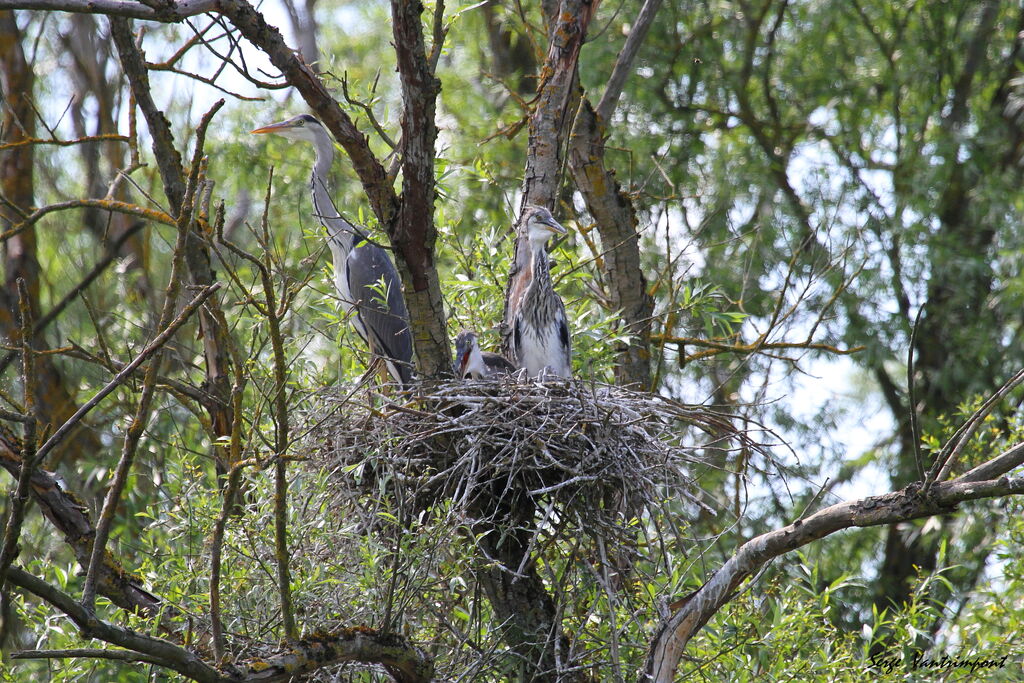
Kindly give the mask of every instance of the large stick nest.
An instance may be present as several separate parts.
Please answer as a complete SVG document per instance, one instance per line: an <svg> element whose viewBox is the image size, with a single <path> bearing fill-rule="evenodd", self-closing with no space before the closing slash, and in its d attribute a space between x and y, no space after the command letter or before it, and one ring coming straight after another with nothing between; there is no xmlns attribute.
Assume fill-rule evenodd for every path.
<svg viewBox="0 0 1024 683"><path fill-rule="evenodd" d="M701 463L721 459L716 450L758 447L743 433L732 427L732 418L703 407L688 406L662 397L608 385L575 380L518 382L510 381L445 382L421 387L411 393L372 397L365 392L320 394L312 434L320 462L332 468L338 493L350 497L388 491L399 494L418 513L444 498L469 511L490 508L497 499L527 497L587 522L608 523L622 512L623 503L632 510L680 497L706 510L715 498L702 494L692 475Z"/></svg>

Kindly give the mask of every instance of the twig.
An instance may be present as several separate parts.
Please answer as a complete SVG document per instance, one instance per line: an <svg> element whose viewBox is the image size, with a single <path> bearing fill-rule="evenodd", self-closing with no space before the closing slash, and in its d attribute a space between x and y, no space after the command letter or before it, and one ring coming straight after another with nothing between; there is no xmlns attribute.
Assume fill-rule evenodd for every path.
<svg viewBox="0 0 1024 683"><path fill-rule="evenodd" d="M134 418L125 434L124 446L96 526L96 535L83 590L82 604L89 611L93 610L98 572L115 512L132 466L136 450L149 418L162 355L156 354L148 366L143 380L142 391ZM191 229L193 208L198 186L198 176L206 131L213 117L223 104L221 99L206 113L197 127L195 149L191 166L191 171L177 217L178 234L173 254L170 274L158 328L168 327L173 315L184 267L186 244ZM128 31L126 19L112 19L112 29L115 33ZM200 294L193 310L220 287L210 285Z"/></svg>
<svg viewBox="0 0 1024 683"><path fill-rule="evenodd" d="M210 608L210 615L213 644L213 656L215 662L221 662L225 653L225 644L221 619L220 596L221 562L224 536L228 517L232 514L236 494L239 488L243 468L258 462L254 459L243 461L237 461L231 467L224 493L224 504L214 528L211 543ZM236 428L232 435L233 441L240 425L236 424L241 421L241 410L235 409Z"/></svg>
<svg viewBox="0 0 1024 683"><path fill-rule="evenodd" d="M98 261L79 283L70 289L60 301L56 304L33 325L32 332L33 337L37 336L82 292L117 258L122 245L143 227L145 223L136 223L128 228L110 247L105 257ZM0 362L0 372L4 371L14 357L15 353L8 353Z"/></svg>
<svg viewBox="0 0 1024 683"><path fill-rule="evenodd" d="M918 472L919 480L923 481L925 477L924 462L921 450L921 436L916 401L914 362L914 356L920 319L925 306L920 306L914 321L907 353L907 376L909 417L915 462Z"/></svg>
<svg viewBox="0 0 1024 683"><path fill-rule="evenodd" d="M0 613L3 617L3 625L0 634L0 644L5 643L9 630L10 597L6 590L5 575L15 556L23 522L25 509L29 496L29 481L41 459L36 449L36 435L37 423L35 395L36 387L36 378L32 345L32 333L33 325L31 303L25 279L18 277L17 284L19 302L22 367L23 399L26 418L23 422L24 434L22 445L22 466L17 481L17 487L13 494L4 536L3 546L0 550Z"/></svg>
<svg viewBox="0 0 1024 683"><path fill-rule="evenodd" d="M66 421L39 449L40 457L45 457L56 445L60 443L80 420L100 402L115 389L126 381L129 376L156 351L171 338L177 330L199 307L207 298L220 288L220 283L215 284L199 293L181 312L178 317L137 356L122 368L120 372Z"/></svg>

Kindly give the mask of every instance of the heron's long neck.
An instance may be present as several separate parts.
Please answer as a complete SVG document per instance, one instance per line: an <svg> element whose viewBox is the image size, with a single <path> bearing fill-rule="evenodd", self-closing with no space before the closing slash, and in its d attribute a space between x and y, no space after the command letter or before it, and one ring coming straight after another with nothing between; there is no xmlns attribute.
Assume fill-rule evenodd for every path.
<svg viewBox="0 0 1024 683"><path fill-rule="evenodd" d="M549 263L545 243L541 241L531 244L532 252L534 276L535 281L541 278L550 283Z"/></svg>
<svg viewBox="0 0 1024 683"><path fill-rule="evenodd" d="M530 242L531 254L531 263L532 277L527 296L535 300L539 299L552 290L547 252L543 241Z"/></svg>
<svg viewBox="0 0 1024 683"><path fill-rule="evenodd" d="M333 201L329 190L328 179L333 160L333 146L328 142L316 145L316 156L310 181L314 216L326 229L332 251L341 250L346 256L352 248L355 232L354 227L341 217Z"/></svg>

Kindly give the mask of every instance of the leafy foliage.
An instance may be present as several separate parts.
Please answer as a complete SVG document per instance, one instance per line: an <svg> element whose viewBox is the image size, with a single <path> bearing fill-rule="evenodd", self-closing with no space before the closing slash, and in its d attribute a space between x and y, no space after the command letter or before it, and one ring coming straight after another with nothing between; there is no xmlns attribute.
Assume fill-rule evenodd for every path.
<svg viewBox="0 0 1024 683"><path fill-rule="evenodd" d="M917 445L927 464L965 419L1021 364L1022 255L1020 9L1005 3L841 1L743 3L666 0L607 131L607 159L638 212L644 269L655 304L651 359L657 394L716 406L731 422L755 421L778 446L767 455L709 447L694 475L708 494L704 510L666 499L662 516L638 515L621 521L636 545L621 558L595 534L569 541L551 525L538 536L538 572L555 597L573 661L599 681L633 679L666 606L701 584L743 541L826 503L904 486L917 478ZM332 486L335 477L371 477L365 465L334 473L311 465L305 420L324 385L348 386L364 375L368 353L337 307L329 257L308 200L309 150L247 135L250 128L295 114L296 102L237 80L219 84L265 98L228 104L207 142L213 214L223 205L225 236L269 265L282 309L288 415L294 436L285 453L275 453L274 356L258 267L221 248L216 265L238 358L246 468L240 511L227 520L220 584L229 658L265 656L282 638L274 560L274 457L288 460L288 531L296 617L305 631L362 624L405 634L436 658L438 680L515 678L520 666L474 576L484 566L471 524L445 499L416 517L382 485L355 502L371 516L357 519ZM904 592L886 589L888 537L878 528L842 533L774 566L713 619L692 643L683 677L702 680L902 680L922 674L909 663L922 654L1011 659L985 675L1000 681L1020 675L1013 635L1024 631L1019 502L966 504L955 516L890 530L915 546ZM547 39L540 9L465 2L444 9L450 32L436 68L443 85L438 114L436 252L450 331L477 329L485 350L496 350L530 110ZM213 461L227 446L181 389L204 387L202 343L192 322L170 347L153 417L113 527L111 550L185 620L206 626L210 610L210 542L224 502ZM81 403L147 344L167 279L175 229L149 221L143 241L72 301L46 334L64 383ZM371 131L371 148L385 159L400 136L400 93L386 2L327 2L318 10L321 74L363 131ZM77 30L109 43L106 26L64 15L18 16L32 54L40 117L64 140L94 133L104 115L120 130L132 115L112 54L97 49L98 87L83 88L83 67L63 48ZM578 378L610 383L623 333L602 265L608 248L566 175L557 212L572 230L552 251L553 281L567 304ZM50 310L102 255L114 214L76 210L49 214L35 226L40 310ZM36 147L36 206L96 195L132 155L123 141ZM47 462L97 511L134 409L138 387L129 382L89 414L87 430L101 447L87 460L69 449ZM597 100L640 3L600 6L578 73L583 93ZM84 570L40 515L30 514L22 535L22 565L73 595L81 591ZM67 619L15 592L16 622L7 649L88 647ZM90 659L12 664L4 679L149 681L148 668ZM984 421L953 470L959 474L1024 438L1017 391ZM183 147L214 90L178 74L154 72L157 92ZM337 161L333 177L337 205L386 245L349 164ZM136 150L145 164L120 182L132 203L167 210L144 130ZM153 64L166 59L192 34L183 26L148 26L144 45ZM324 680L383 680L381 672L348 664L322 674ZM101 601L102 616L147 631L153 624ZM3 401L14 410L21 400L15 363L4 372ZM187 68L211 76L221 62L213 53L186 59ZM919 416L923 433L912 432L909 413Z"/></svg>

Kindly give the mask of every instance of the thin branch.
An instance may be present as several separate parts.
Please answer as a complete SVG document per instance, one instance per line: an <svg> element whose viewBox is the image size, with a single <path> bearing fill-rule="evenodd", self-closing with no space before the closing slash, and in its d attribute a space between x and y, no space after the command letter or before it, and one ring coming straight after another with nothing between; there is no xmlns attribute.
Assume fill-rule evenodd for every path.
<svg viewBox="0 0 1024 683"><path fill-rule="evenodd" d="M126 381L142 363L166 343L178 329L200 306L205 300L220 288L220 283L215 284L199 293L193 300L189 302L176 319L169 324L140 354L129 363L105 386L87 402L80 407L40 448L41 457L45 457L56 445L61 442L82 418L115 389Z"/></svg>
<svg viewBox="0 0 1024 683"><path fill-rule="evenodd" d="M129 137L117 134L99 134L101 135L87 136L70 140L32 138L22 139L15 142L0 144L0 152L19 147L29 145L44 145L67 146L105 141L118 141L129 142Z"/></svg>
<svg viewBox="0 0 1024 683"><path fill-rule="evenodd" d="M926 489L936 480L940 480L946 476L962 451L984 420L1007 395L1024 381L1024 369L1021 369L996 392L985 401L957 431L942 448L924 480Z"/></svg>
<svg viewBox="0 0 1024 683"><path fill-rule="evenodd" d="M1024 463L1024 443L1013 446L991 460L976 467L954 480L958 482L978 482L996 478L1005 474L1014 468Z"/></svg>
<svg viewBox="0 0 1024 683"><path fill-rule="evenodd" d="M907 353L907 377L909 417L915 462L918 472L919 479L923 481L925 477L924 462L921 446L921 434L917 409L915 367L914 362L914 354L917 347L917 337L921 316L926 306L920 306L914 321Z"/></svg>
<svg viewBox="0 0 1024 683"><path fill-rule="evenodd" d="M289 415L286 392L288 371L281 328L281 317L285 311L278 310L274 285L271 275L269 228L269 216L272 182L272 173L268 180L264 211L262 221L264 248L264 261L259 269L265 302L268 331L272 348L274 372L273 417L275 428L274 446L275 466L274 519L278 589L280 598L282 619L286 637L290 642L298 639L290 588L291 582L287 533L288 510L287 505L288 484L285 458L289 443Z"/></svg>
<svg viewBox="0 0 1024 683"><path fill-rule="evenodd" d="M13 493L2 548L0 552L0 599L4 604L4 635L8 632L7 618L8 608L4 575L16 555L29 493L29 482L41 459L36 449L37 408L35 400L36 382L34 351L31 347L33 323L30 299L25 279L18 277L17 282L21 328L20 335L22 363L23 400L26 418L23 422L24 434L22 445L22 467L18 477L16 489Z"/></svg>
<svg viewBox="0 0 1024 683"><path fill-rule="evenodd" d="M214 528L211 543L210 597L210 617L213 642L213 653L214 661L222 661L225 653L225 646L220 605L220 585L223 542L228 518L234 509L236 493L238 492L244 467L257 464L257 460L251 459L244 461L238 461L231 467L224 493L224 503ZM235 418L235 429L232 434L232 441L235 442L235 434L239 432L242 410L236 405Z"/></svg>
<svg viewBox="0 0 1024 683"><path fill-rule="evenodd" d="M81 648L77 649L49 650L22 650L11 653L10 657L15 660L88 658L95 659L103 659L130 662L140 662L160 665L164 664L163 660L152 656L135 652L131 650L96 648Z"/></svg>
<svg viewBox="0 0 1024 683"><path fill-rule="evenodd" d="M357 107L363 111L366 116L368 121L381 138L389 148L394 149L397 145L376 117L370 104L354 98L349 94L347 73L341 78L342 93L346 101L351 105Z"/></svg>
<svg viewBox="0 0 1024 683"><path fill-rule="evenodd" d="M57 203L38 208L8 230L0 234L0 244L31 227L46 215L58 211L79 208L92 208L138 216L151 221L171 226L175 225L174 219L165 212L146 208L133 204L110 199L80 199Z"/></svg>
<svg viewBox="0 0 1024 683"><path fill-rule="evenodd" d="M867 347L861 346L851 347L845 349L824 343L800 342L771 342L757 341L747 344L738 343L734 344L699 338L684 337L662 334L654 334L651 338L654 343L671 343L683 346L692 346L705 347L709 351L703 351L686 357L687 362L693 360L726 353L734 353L747 354L770 350L799 349L822 351L842 355L848 355L862 351Z"/></svg>
<svg viewBox="0 0 1024 683"><path fill-rule="evenodd" d="M65 483L58 481L55 475L37 467L31 478L30 492L43 515L63 537L82 566L87 565L95 533L87 508L82 505L79 498L69 491ZM100 590L116 605L131 612L159 618L162 626L173 632L178 626L170 622L181 617L176 609L143 588L137 577L125 570L113 556L108 556L108 561L103 564ZM20 440L0 427L0 465L17 479L21 474L23 463L20 454L25 450ZM94 453L81 453L79 457L95 457ZM10 419L17 416L6 414L3 418Z"/></svg>
<svg viewBox="0 0 1024 683"><path fill-rule="evenodd" d="M95 598L98 568L101 563L114 515L133 463L136 450L149 419L161 360L162 343L146 369L135 416L126 432L121 455L96 526L96 536L83 590L82 604L92 612ZM220 99L203 117L197 129L195 146L190 175L177 215L178 232L163 307L157 328L166 328L172 321L183 274L187 239L191 231L193 207L198 187L198 176L206 132L213 117L225 102ZM130 31L127 19L111 19L114 34ZM219 288L212 286L204 289L197 299L195 308Z"/></svg>

